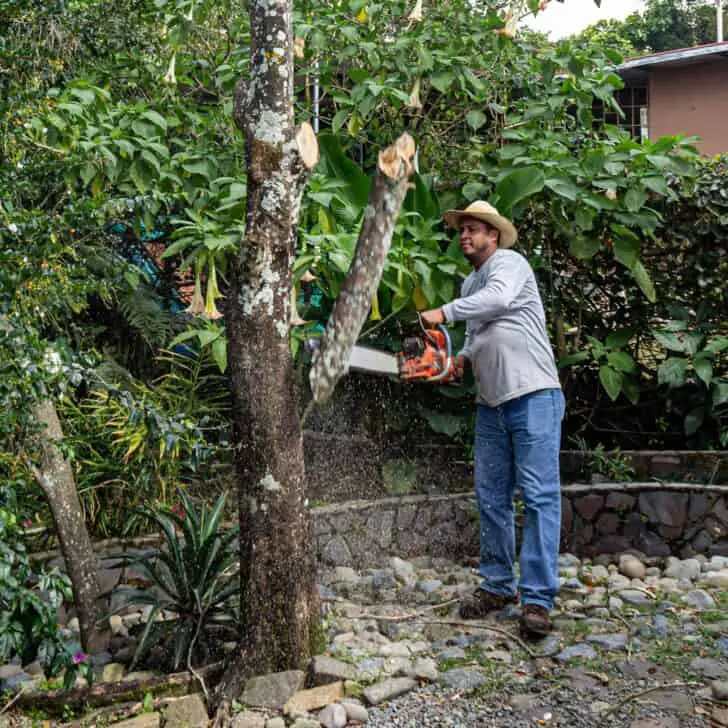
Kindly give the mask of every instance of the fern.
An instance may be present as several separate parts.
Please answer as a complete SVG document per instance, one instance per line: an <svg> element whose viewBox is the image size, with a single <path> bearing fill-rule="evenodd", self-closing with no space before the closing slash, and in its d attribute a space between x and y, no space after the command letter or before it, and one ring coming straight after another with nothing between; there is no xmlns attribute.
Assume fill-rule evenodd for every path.
<svg viewBox="0 0 728 728"><path fill-rule="evenodd" d="M150 287L140 283L135 290L130 288L119 296L118 305L119 310L128 326L150 349L155 350L161 349L173 336L176 330L172 316L164 307L164 302L161 296L154 291Z"/></svg>

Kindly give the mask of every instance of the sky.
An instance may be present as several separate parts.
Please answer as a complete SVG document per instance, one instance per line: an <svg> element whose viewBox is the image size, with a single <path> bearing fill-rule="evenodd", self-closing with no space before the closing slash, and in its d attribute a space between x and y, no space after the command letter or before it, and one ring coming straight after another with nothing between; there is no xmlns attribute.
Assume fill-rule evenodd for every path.
<svg viewBox="0 0 728 728"><path fill-rule="evenodd" d="M552 41L578 32L588 26L601 20L610 18L623 19L634 11L642 9L645 4L644 0L602 0L601 8L597 8L593 0L566 0L562 3L555 0L551 0L546 10L538 13L537 17L530 16L525 23L534 29L548 34Z"/></svg>

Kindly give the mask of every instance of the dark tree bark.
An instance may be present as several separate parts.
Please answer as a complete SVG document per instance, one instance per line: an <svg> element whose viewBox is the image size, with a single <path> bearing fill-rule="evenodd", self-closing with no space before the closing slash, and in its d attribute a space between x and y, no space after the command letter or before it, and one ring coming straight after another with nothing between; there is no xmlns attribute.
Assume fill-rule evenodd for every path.
<svg viewBox="0 0 728 728"><path fill-rule="evenodd" d="M406 132L395 144L380 152L376 176L373 181L363 222L352 262L338 296L319 349L314 357L310 374L313 402L323 404L329 399L339 379L347 373L351 350L359 335L378 287L397 218L408 188L408 179L412 171L411 161L415 152L415 143Z"/></svg>
<svg viewBox="0 0 728 728"><path fill-rule="evenodd" d="M307 122L293 130L293 75L292 0L251 0L249 8L251 21L250 75L247 83L238 84L234 106L234 120L245 134L247 162L246 234L231 271L226 305L228 360L233 401L234 467L240 521L241 641L219 683L213 701L216 708L215 726L230 725L230 702L239 696L248 676L306 667L321 631L313 537L311 536L309 506L306 498L301 422L295 405L298 401L290 344L292 265L303 189L311 170L319 160L317 139ZM390 191L382 195L381 204L369 205L365 223L366 230L379 231L379 238L388 238L377 218L383 214L392 226L404 195L402 176L407 174L414 145L408 136L380 156L378 186ZM376 287L384 257L366 283ZM364 299L364 316L371 303L371 295ZM377 232L365 235L367 240L377 238Z"/></svg>
<svg viewBox="0 0 728 728"><path fill-rule="evenodd" d="M45 400L34 406L34 416L41 428L35 437L35 445L41 454L39 467L28 461L28 465L49 502L66 569L71 581L80 630L81 645L90 653L104 648L108 637L100 601L100 585L98 577L98 564L85 523L71 466L57 446L64 436L54 403Z"/></svg>
<svg viewBox="0 0 728 728"><path fill-rule="evenodd" d="M318 144L309 124L293 129L292 1L288 0L250 0L251 58L249 82L237 87L234 119L246 134L247 174L246 235L232 268L226 308L226 321L234 418L235 455L234 466L240 522L241 594L242 638L232 662L218 686L218 725L225 725L231 699L238 696L247 676L306 666L320 621L315 574L315 556L305 493L303 449L289 338L290 328L292 271L301 194L309 173L318 161Z"/></svg>

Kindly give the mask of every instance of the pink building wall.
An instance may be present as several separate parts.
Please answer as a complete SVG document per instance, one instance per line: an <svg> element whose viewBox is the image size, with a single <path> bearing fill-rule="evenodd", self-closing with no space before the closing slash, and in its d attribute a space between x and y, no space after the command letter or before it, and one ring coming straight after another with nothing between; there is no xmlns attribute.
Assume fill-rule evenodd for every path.
<svg viewBox="0 0 728 728"><path fill-rule="evenodd" d="M682 134L701 137L698 147L701 154L710 155L728 152L728 60L717 60L680 67L651 69L649 88L649 135L652 140L662 135Z"/></svg>

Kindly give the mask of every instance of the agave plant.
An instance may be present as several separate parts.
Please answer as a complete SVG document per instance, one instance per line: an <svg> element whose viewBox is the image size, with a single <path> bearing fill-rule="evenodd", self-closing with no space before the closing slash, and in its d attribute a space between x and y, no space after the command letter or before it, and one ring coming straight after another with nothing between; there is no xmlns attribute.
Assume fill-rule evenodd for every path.
<svg viewBox="0 0 728 728"><path fill-rule="evenodd" d="M126 589L127 604L152 607L140 636L132 665L144 658L155 645L172 646L165 656L174 670L199 664L214 652L214 633L222 628L236 629L236 610L238 589L236 543L238 528L222 529L222 518L226 497L222 494L211 509L205 503L198 514L188 495L181 491L181 512L166 508L156 509L144 506L138 509L140 515L161 531L164 540L159 550L131 555L122 555L123 562L152 583L148 589Z"/></svg>

